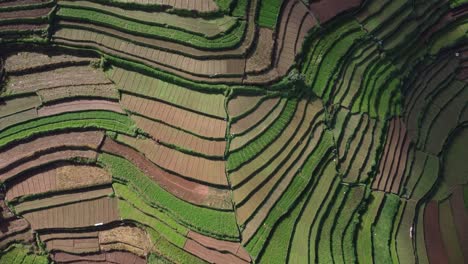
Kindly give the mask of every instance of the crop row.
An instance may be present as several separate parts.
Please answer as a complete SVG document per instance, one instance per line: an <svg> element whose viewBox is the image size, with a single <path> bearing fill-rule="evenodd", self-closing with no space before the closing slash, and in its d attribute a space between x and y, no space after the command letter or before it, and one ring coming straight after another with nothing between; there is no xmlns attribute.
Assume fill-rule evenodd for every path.
<svg viewBox="0 0 468 264"><path fill-rule="evenodd" d="M113 112L97 111L84 111L82 112L75 112L62 114L30 120L7 128L0 132L0 146L4 146L9 143L27 138L34 135L48 133L52 131L75 129L95 128L113 131L125 134L132 135L136 135L136 129L132 121L125 115L118 114Z"/></svg>
<svg viewBox="0 0 468 264"><path fill-rule="evenodd" d="M240 149L230 153L227 163L227 169L230 171L237 169L241 166L247 162L252 159L261 152L272 142L279 136L289 123L295 113L298 102L294 99L290 99L287 103L284 109L278 119L276 119L269 129L257 137Z"/></svg>
<svg viewBox="0 0 468 264"><path fill-rule="evenodd" d="M192 228L202 233L213 236L226 239L234 240L238 239L238 231L233 212L225 212L196 206L177 198L163 189L152 181L143 173L127 160L108 154L103 154L99 156L98 161L104 165L112 174L116 179L121 179L138 192L141 198L163 211L168 213L172 217L182 224Z"/></svg>
<svg viewBox="0 0 468 264"><path fill-rule="evenodd" d="M155 38L183 44L202 49L223 49L232 48L240 44L242 40L246 26L245 22L240 22L236 28L227 34L218 38L210 39L180 31L168 28L148 25L143 23L128 20L115 16L100 12L84 9L61 7L57 13L57 16L63 19L74 21L81 21L116 29L120 31L140 36L151 38Z"/></svg>
<svg viewBox="0 0 468 264"><path fill-rule="evenodd" d="M31 250L20 244L14 245L1 253L0 258L0 262L4 263L27 264L48 264L49 262L46 256L38 255L33 253L29 251Z"/></svg>

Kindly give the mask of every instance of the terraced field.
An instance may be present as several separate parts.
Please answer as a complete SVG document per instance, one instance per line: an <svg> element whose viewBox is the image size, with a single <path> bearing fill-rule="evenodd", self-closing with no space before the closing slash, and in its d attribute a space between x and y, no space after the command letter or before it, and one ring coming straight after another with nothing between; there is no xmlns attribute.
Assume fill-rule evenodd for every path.
<svg viewBox="0 0 468 264"><path fill-rule="evenodd" d="M468 140L468 1L461 0L158 0L0 0L0 263L120 263L124 264L163 263L405 263L468 263Z"/></svg>

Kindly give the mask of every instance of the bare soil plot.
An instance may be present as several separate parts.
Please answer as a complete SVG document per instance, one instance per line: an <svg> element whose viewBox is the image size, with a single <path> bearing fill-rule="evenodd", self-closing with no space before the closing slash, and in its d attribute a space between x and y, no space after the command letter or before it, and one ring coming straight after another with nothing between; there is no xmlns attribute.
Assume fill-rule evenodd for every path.
<svg viewBox="0 0 468 264"><path fill-rule="evenodd" d="M272 99L267 99L262 102L255 110L248 115L237 121L231 124L230 133L233 134L239 134L256 125L269 114L270 114L273 108L280 102L280 98L270 98Z"/></svg>
<svg viewBox="0 0 468 264"><path fill-rule="evenodd" d="M140 4L145 5L157 5L168 6L173 8L178 9L192 10L200 12L210 12L217 11L218 7L216 3L212 0L199 0L195 1L173 0L117 0L117 2L130 3Z"/></svg>
<svg viewBox="0 0 468 264"><path fill-rule="evenodd" d="M5 199L10 200L27 195L43 193L53 191L68 190L99 185L109 184L112 182L111 175L105 170L98 167L82 165L71 165L64 163L60 164L54 164L43 169L38 172L37 171L29 172L25 175L16 179L9 184Z"/></svg>
<svg viewBox="0 0 468 264"><path fill-rule="evenodd" d="M133 94L137 94L146 97L148 97L192 111L203 114L219 118L226 118L226 112L224 108L225 96L221 92L217 93L206 93L190 89L190 87L181 86L138 73L120 68L114 67L109 74L111 79L115 82L119 90L123 90Z"/></svg>
<svg viewBox="0 0 468 264"><path fill-rule="evenodd" d="M424 212L424 230L425 244L427 249L427 253L430 261L430 263L448 263L448 258L442 238L440 230L439 215L439 207L437 201L430 201L427 205Z"/></svg>
<svg viewBox="0 0 468 264"><path fill-rule="evenodd" d="M106 230L104 230L99 232L99 243L102 251L123 250L130 252L143 257L147 255L150 251L152 246L151 241L147 233L142 229L137 227L129 226L121 226Z"/></svg>
<svg viewBox="0 0 468 264"><path fill-rule="evenodd" d="M270 111L270 113L252 127L250 127L247 131L240 135L235 136L231 141L229 147L230 147L230 151L234 151L244 146L266 131L275 121L280 115L283 110L286 103L287 99L281 99Z"/></svg>
<svg viewBox="0 0 468 264"><path fill-rule="evenodd" d="M51 7L47 7L45 8L41 8L28 10L12 11L4 12L0 12L0 19L5 20L17 18L30 18L46 16L51 10Z"/></svg>
<svg viewBox="0 0 468 264"><path fill-rule="evenodd" d="M11 115L34 108L40 105L41 103L40 99L38 96L32 95L26 95L28 96L20 97L16 97L12 99L0 100L0 122L4 118Z"/></svg>
<svg viewBox="0 0 468 264"><path fill-rule="evenodd" d="M75 158L94 160L96 160L97 156L97 152L93 150L62 150L49 153L43 154L33 159L23 163L7 171L2 172L0 176L0 181L6 181L11 179L21 173L23 173L28 170L34 168L47 164L59 161L63 161L68 160Z"/></svg>
<svg viewBox="0 0 468 264"><path fill-rule="evenodd" d="M29 223L23 218L17 218L10 210L6 205L3 199L0 202L0 217L2 220L0 223L0 249L3 249L7 247L12 243L16 241L22 241L27 243L33 240L33 237L31 232Z"/></svg>
<svg viewBox="0 0 468 264"><path fill-rule="evenodd" d="M225 32L230 29L235 25L237 19L235 17L225 16L217 18L206 19L199 17L186 17L164 12L156 12L136 10L124 9L112 6L99 4L95 2L85 1L60 1L61 6L83 7L96 9L99 10L104 10L113 14L134 20L141 21L148 24L165 25L172 28L177 28L182 30L209 37L214 37Z"/></svg>
<svg viewBox="0 0 468 264"><path fill-rule="evenodd" d="M321 23L325 23L334 17L343 12L353 8L359 7L362 1L363 0L352 0L348 1L332 0L323 0L319 1L312 1L309 5L310 9L319 20Z"/></svg>
<svg viewBox="0 0 468 264"><path fill-rule="evenodd" d="M14 0L10 1L3 1L0 3L0 7L18 6L25 5L34 4L38 4L47 2L50 0Z"/></svg>
<svg viewBox="0 0 468 264"><path fill-rule="evenodd" d="M104 100L93 100L79 99L73 101L53 104L44 106L38 109L38 114L40 117L53 115L62 113L71 112L90 110L102 110L111 111L123 114L125 113L117 102L110 101Z"/></svg>
<svg viewBox="0 0 468 264"><path fill-rule="evenodd" d="M230 202L230 192L226 190L222 190L202 184L187 180L181 177L171 174L155 165L141 154L131 148L118 143L108 138L106 138L102 147L102 151L114 154L123 157L131 162L168 192L182 199L195 204L204 205L215 208L226 209L231 209L232 205Z"/></svg>
<svg viewBox="0 0 468 264"><path fill-rule="evenodd" d="M231 117L235 117L240 115L246 112L249 112L253 110L259 104L263 97L264 96L238 95L229 100L227 107L228 113Z"/></svg>
<svg viewBox="0 0 468 264"><path fill-rule="evenodd" d="M55 239L45 242L47 249L51 252L59 251L64 252L77 254L90 253L96 253L100 251L99 243L99 239L96 237L89 237L81 238L69 238Z"/></svg>
<svg viewBox="0 0 468 264"><path fill-rule="evenodd" d="M80 147L93 149L97 149L104 137L104 133L96 131L87 131L85 132L72 132L52 135L40 137L27 142L4 148L0 155L0 169L4 170L5 169L13 164L17 164L23 160L27 160L40 153L52 149L62 147Z"/></svg>
<svg viewBox="0 0 468 264"><path fill-rule="evenodd" d="M246 70L245 68L246 73L258 73L268 69L272 64L274 44L275 43L273 30L266 28L260 27L258 35L259 36L253 54L248 57L246 61Z"/></svg>
<svg viewBox="0 0 468 264"><path fill-rule="evenodd" d="M77 85L88 85L111 84L111 83L105 76L103 72L98 69L94 69L88 66L75 66L69 67L61 68L50 71L41 72L18 76L11 76L5 90L15 93L20 93L37 91L42 89L59 87Z"/></svg>
<svg viewBox="0 0 468 264"><path fill-rule="evenodd" d="M86 254L72 254L64 252L52 252L52 258L55 262L60 263L100 263L127 264L144 264L146 263L145 259L137 256L129 252L121 251L114 251L110 252L105 252Z"/></svg>
<svg viewBox="0 0 468 264"><path fill-rule="evenodd" d="M100 187L102 188L95 189L70 193L62 194L57 194L52 196L48 196L43 198L39 198L34 200L22 202L15 205L16 212L19 214L23 214L27 212L37 211L42 209L60 206L67 204L79 202L84 201L94 200L101 197L104 197L113 193L113 189L110 187Z"/></svg>
<svg viewBox="0 0 468 264"><path fill-rule="evenodd" d="M144 131L150 134L154 140L158 140L167 144L173 145L192 151L211 156L223 157L226 149L226 141L217 141L204 139L183 131L164 124L159 122L156 122L141 116L133 115L131 118L135 121L136 125Z"/></svg>
<svg viewBox="0 0 468 264"><path fill-rule="evenodd" d="M251 263L248 261L246 261L228 253L224 254L215 250L211 250L192 240L188 239L185 244L184 250L200 258L211 263Z"/></svg>
<svg viewBox="0 0 468 264"><path fill-rule="evenodd" d="M186 236L191 239L205 247L209 249L213 249L220 252L228 252L250 263L251 259L247 252L239 242L232 242L219 240L214 238L210 237L191 231Z"/></svg>
<svg viewBox="0 0 468 264"><path fill-rule="evenodd" d="M245 60L236 58L231 59L227 58L223 59L215 58L209 60L196 58L191 57L167 51L156 46L152 46L137 44L127 40L136 38L136 36L131 35L115 30L97 26L89 25L90 28L98 28L102 31L107 32L111 32L112 36L102 33L95 32L90 30L66 28L58 30L54 36L56 40L62 39L81 46L91 43L99 50L122 57L120 53L130 55L131 60L138 59L142 61L158 64L157 68L191 79L194 77L200 77L207 81L208 78L231 77L240 79L244 72L245 64ZM138 37L143 40L148 38Z"/></svg>
<svg viewBox="0 0 468 264"><path fill-rule="evenodd" d="M39 31L46 30L49 25L50 24L12 24L0 25L0 33L3 35L21 33L18 31Z"/></svg>
<svg viewBox="0 0 468 264"><path fill-rule="evenodd" d="M466 224L468 221L468 214L466 208L464 199L463 186L459 185L453 191L453 193L450 199L451 210L453 216L453 220L455 227L443 227L446 228L455 228L457 232L458 236L459 244L462 250L464 256L465 262L468 258L468 227Z"/></svg>
<svg viewBox="0 0 468 264"><path fill-rule="evenodd" d="M214 185L222 187L228 187L227 178L225 172L225 162L221 160L212 160L183 153L156 143L151 140L141 140L126 136L118 137L125 143L133 147L143 154L154 163L163 168L184 177L200 182Z"/></svg>
<svg viewBox="0 0 468 264"><path fill-rule="evenodd" d="M44 103L72 97L93 97L106 98L118 100L119 99L119 95L117 90L113 84L102 84L100 85L78 85L59 87L37 91L37 93L41 98Z"/></svg>
<svg viewBox="0 0 468 264"><path fill-rule="evenodd" d="M63 206L56 207L24 214L23 217L30 222L33 229L38 230L56 228L76 228L89 227L98 224L104 224L120 220L117 204L117 199L106 197L104 197L99 199L75 203Z"/></svg>
<svg viewBox="0 0 468 264"><path fill-rule="evenodd" d="M8 73L18 74L19 73L25 73L29 71L47 68L54 67L69 65L84 65L89 64L97 58L85 57L79 57L71 55L63 54L49 54L34 52L18 52L7 57L6 62L6 66L5 68Z"/></svg>
<svg viewBox="0 0 468 264"><path fill-rule="evenodd" d="M225 136L227 122L221 119L216 119L198 114L156 101L143 98L127 94L122 94L121 103L123 107L131 111L153 119L161 121L172 126L180 128L186 131L189 131L207 138L224 138Z"/></svg>

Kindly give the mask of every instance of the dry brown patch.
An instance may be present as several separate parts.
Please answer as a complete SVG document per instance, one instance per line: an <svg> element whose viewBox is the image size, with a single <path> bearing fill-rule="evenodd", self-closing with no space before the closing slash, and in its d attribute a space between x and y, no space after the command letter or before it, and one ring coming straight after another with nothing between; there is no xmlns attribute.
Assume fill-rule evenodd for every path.
<svg viewBox="0 0 468 264"><path fill-rule="evenodd" d="M107 171L103 169L98 167L77 165L68 165L57 168L57 189L70 189L80 187L90 186L111 183L111 175Z"/></svg>
<svg viewBox="0 0 468 264"><path fill-rule="evenodd" d="M101 250L109 251L111 250L123 250L127 251L132 252L138 255L143 256L151 249L151 243L149 238L147 234L143 229L136 227L125 226L121 226L112 229L99 232L99 241L101 245Z"/></svg>

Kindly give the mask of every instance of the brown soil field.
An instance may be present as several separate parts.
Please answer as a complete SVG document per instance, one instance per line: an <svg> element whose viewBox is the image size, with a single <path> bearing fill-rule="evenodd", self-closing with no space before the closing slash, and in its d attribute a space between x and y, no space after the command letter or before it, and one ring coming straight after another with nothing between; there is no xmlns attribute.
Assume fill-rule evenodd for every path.
<svg viewBox="0 0 468 264"><path fill-rule="evenodd" d="M54 228L77 228L94 226L96 224L104 224L120 220L117 204L117 199L106 197L104 197L99 199L71 204L47 209L24 214L23 217L30 222L33 229L38 230Z"/></svg>
<svg viewBox="0 0 468 264"><path fill-rule="evenodd" d="M53 260L59 263L78 263L82 264L87 263L92 263L96 262L100 263L127 264L144 264L147 262L143 259L133 254L128 252L118 251L113 251L111 252L103 252L95 254L90 254L82 255L72 254L61 252L57 252L53 253Z"/></svg>
<svg viewBox="0 0 468 264"><path fill-rule="evenodd" d="M7 171L3 172L0 176L0 181L6 181L11 179L19 174L24 172L30 169L41 166L41 165L48 164L59 161L63 161L68 160L74 158L78 158L96 160L97 156L97 152L93 150L62 150L44 154L39 155L41 156L36 157L32 160L23 163Z"/></svg>
<svg viewBox="0 0 468 264"><path fill-rule="evenodd" d="M4 148L0 154L0 169L3 170L14 164L16 164L24 160L30 160L33 156L37 156L38 154L55 148L64 147L80 147L93 149L97 149L104 137L103 132L91 131L84 132L72 132L52 135L40 137L27 142Z"/></svg>
<svg viewBox="0 0 468 264"><path fill-rule="evenodd" d="M63 54L47 54L32 52L18 52L7 57L6 62L6 66L5 68L8 73L15 73L13 74L28 72L26 71L36 70L39 68L49 67L55 65L73 65L82 64L80 65L88 64L97 59L88 57L80 57L69 55Z"/></svg>
<svg viewBox="0 0 468 264"><path fill-rule="evenodd" d="M2 130L7 127L26 121L36 118L37 118L37 112L36 108L31 108L33 109L25 110L25 111L10 115L10 116L0 118L0 129L2 129Z"/></svg>
<svg viewBox="0 0 468 264"><path fill-rule="evenodd" d="M210 138L224 138L225 136L227 122L223 120L209 117L198 114L156 101L148 99L142 98L127 94L122 94L121 103L123 107L129 110L140 114L146 117L152 118L182 129L186 131L193 131L193 133Z"/></svg>
<svg viewBox="0 0 468 264"><path fill-rule="evenodd" d="M372 188L380 190L385 190L385 185L388 175L384 170L390 166L393 161L393 155L395 151L396 147L396 143L398 140L400 129L400 122L395 122L395 118L390 123L387 132L386 140L384 150L382 156L378 173L373 183Z"/></svg>
<svg viewBox="0 0 468 264"><path fill-rule="evenodd" d="M142 229L137 227L127 226L120 226L108 230L104 230L99 232L99 242L103 251L108 251L122 249L118 247L123 246L125 250L140 256L144 256L151 250L152 246L151 241L147 233Z"/></svg>
<svg viewBox="0 0 468 264"><path fill-rule="evenodd" d="M255 127L251 128L246 132L244 134L235 136L231 141L229 147L230 147L229 151L234 151L244 146L256 138L267 130L274 122L280 115L283 109L287 99L281 99L281 101L271 109L267 116L258 122Z"/></svg>
<svg viewBox="0 0 468 264"><path fill-rule="evenodd" d="M424 234L426 247L428 256L430 263L449 263L448 258L442 238L440 230L438 201L432 201L427 204L424 213Z"/></svg>
<svg viewBox="0 0 468 264"><path fill-rule="evenodd" d="M260 104L255 111L251 112L250 114L235 122L231 124L230 133L233 134L238 134L243 132L258 123L268 115L275 106L275 105L279 103L279 98L270 98L272 99L267 99Z"/></svg>
<svg viewBox="0 0 468 264"><path fill-rule="evenodd" d="M176 9L192 10L200 12L210 12L218 10L217 4L212 0L185 1L183 0L130 0L124 1L120 0L116 2L121 1L127 3L136 3L144 5L162 5L172 7Z"/></svg>
<svg viewBox="0 0 468 264"><path fill-rule="evenodd" d="M315 130L312 142L307 147L304 152L295 163L289 164L290 168L287 172L288 166L283 166L280 171L277 172L278 177L282 177L279 182L274 192L271 192L267 198L263 200L264 202L260 208L254 213L251 219L246 223L240 223L242 224L246 224L245 228L242 232L242 236L244 240L248 241L252 237L256 231L261 225L267 216L271 209L286 190L296 174L302 167L308 156L312 152L319 141L321 133L323 133L323 128L322 126Z"/></svg>
<svg viewBox="0 0 468 264"><path fill-rule="evenodd" d="M226 147L226 141L216 141L204 139L183 131L155 121L139 116L134 115L132 118L135 122L137 126L146 132L149 133L154 140L159 140L165 143L178 146L188 150L191 150L205 155L223 157Z"/></svg>
<svg viewBox="0 0 468 264"><path fill-rule="evenodd" d="M63 164L54 164L45 168L38 173L34 171L14 180L8 187L6 194L6 200L12 200L21 196L41 193L53 191L68 190L98 185L109 184L112 182L110 174L105 170L98 167L82 165L70 165L61 163Z"/></svg>
<svg viewBox="0 0 468 264"><path fill-rule="evenodd" d="M184 249L188 252L194 255L211 263L236 263L240 263L244 264L249 262L239 258L238 257L228 253L224 254L218 251L209 249L194 241L195 240L188 239L185 244Z"/></svg>
<svg viewBox="0 0 468 264"><path fill-rule="evenodd" d="M107 196L113 193L113 189L110 187L102 187L94 190L89 189L82 191L72 193L62 194L58 194L51 196L42 198L38 198L34 200L22 202L15 205L15 207L17 214L24 214L25 212L29 212L41 210L45 208L50 208L83 201L88 201L97 199L103 197Z"/></svg>
<svg viewBox="0 0 468 264"><path fill-rule="evenodd" d="M41 102L39 97L34 95L30 95L22 97L17 97L13 99L2 100L0 104L0 118L6 117L14 114L20 112L39 106Z"/></svg>
<svg viewBox="0 0 468 264"><path fill-rule="evenodd" d="M53 70L18 76L11 76L8 83L7 82L6 90L14 93L38 91L39 90L49 88L79 85L88 85L111 84L103 72L97 69L94 69L89 66L74 66L72 67L67 67Z"/></svg>
<svg viewBox="0 0 468 264"><path fill-rule="evenodd" d="M463 190L463 186L459 185L453 191L453 193L450 199L451 208L453 217L453 221L455 225L457 232L460 246L462 249L465 261L465 263L468 259L468 227L466 223L468 223L468 215L465 204Z"/></svg>
<svg viewBox="0 0 468 264"><path fill-rule="evenodd" d="M347 1L335 0L322 0L320 1L314 1L309 4L310 9L314 14L320 21L322 24L330 20L330 19L343 12L356 7L359 7L362 1L363 0L351 0Z"/></svg>
<svg viewBox="0 0 468 264"><path fill-rule="evenodd" d="M123 52L138 58L158 64L161 69L170 71L177 74L184 73L189 75L201 77L222 76L235 76L239 78L243 75L245 64L245 60L236 58L230 59L222 59L214 58L210 60L193 58L176 53L169 52L156 46L149 47L131 42L125 39L134 39L135 36L126 34L113 29L105 28L107 27L98 26L101 32L109 33L115 36L110 36L88 30L76 29L65 29L66 31L75 32L76 36L69 36L60 34L60 29L56 36L57 37L73 41L82 42L90 42L114 51L114 52ZM85 25L91 29L95 29L95 25ZM105 39L101 40L101 35L106 35ZM140 37L139 40L146 40Z"/></svg>
<svg viewBox="0 0 468 264"><path fill-rule="evenodd" d="M240 115L247 111L254 109L263 97L264 96L249 96L237 95L229 100L227 108L228 109L228 113L231 117L235 117Z"/></svg>
<svg viewBox="0 0 468 264"><path fill-rule="evenodd" d="M227 187L228 185L225 173L225 162L221 160L212 160L187 154L178 151L164 146L148 139L137 139L126 136L122 136L121 139L124 143L133 147L146 156L150 160L157 165L165 169L184 177L198 181L223 187Z"/></svg>
<svg viewBox="0 0 468 264"><path fill-rule="evenodd" d="M0 219L2 220L0 223L0 249L3 249L7 247L11 244L16 241L22 241L27 243L33 240L33 236L30 230L30 225L25 219L21 218L17 218L6 205L4 200L0 200Z"/></svg>
<svg viewBox="0 0 468 264"><path fill-rule="evenodd" d="M265 71L259 74L248 74L246 80L245 78L244 83L255 84L267 83L276 80L285 75L294 62L295 57L300 51L307 32L317 24L315 18L308 12L306 7L302 3L295 1L289 1L283 8L279 21L279 27L276 35L275 44L275 52L272 65L273 66L269 71Z"/></svg>
<svg viewBox="0 0 468 264"><path fill-rule="evenodd" d="M0 25L0 33L9 31L17 33L14 31L31 30L46 30L46 29L48 26L48 24L12 24L10 25Z"/></svg>
<svg viewBox="0 0 468 264"><path fill-rule="evenodd" d="M210 237L191 231L186 236L191 239L209 249L213 249L222 252L228 252L248 262L251 261L250 257L246 250L244 249L240 243L236 242L223 241Z"/></svg>
<svg viewBox="0 0 468 264"><path fill-rule="evenodd" d="M271 65L272 61L272 57L274 46L274 34L273 30L266 28L260 28L259 30L257 43L253 53L246 61L246 73L250 73L261 72L268 69Z"/></svg>
<svg viewBox="0 0 468 264"><path fill-rule="evenodd" d="M227 209L233 208L230 202L230 191L222 190L197 183L169 173L159 168L141 154L131 148L118 143L108 138L106 138L102 147L102 151L114 154L123 157L131 162L158 184L167 191L182 199L195 204L206 205L214 208Z"/></svg>
<svg viewBox="0 0 468 264"><path fill-rule="evenodd" d="M45 242L47 249L51 252L59 251L64 252L77 254L90 253L97 253L100 249L99 244L99 240L96 236L96 238L78 238L56 239Z"/></svg>
<svg viewBox="0 0 468 264"><path fill-rule="evenodd" d="M54 101L65 98L74 97L97 97L114 99L119 100L119 95L117 90L113 84L103 84L101 85L86 85L70 86L60 87L48 89L44 89L37 92L37 94L41 97L43 102L48 103L46 102Z"/></svg>
<svg viewBox="0 0 468 264"><path fill-rule="evenodd" d="M104 100L90 100L80 99L69 102L59 103L42 107L38 109L38 115L42 117L43 116L48 116L62 113L79 111L90 110L104 110L111 111L123 114L125 113L117 102L110 101Z"/></svg>
<svg viewBox="0 0 468 264"><path fill-rule="evenodd" d="M43 3L49 1L47 0L13 0L11 1L4 1L0 2L0 7L15 6L25 5L34 4L38 4Z"/></svg>
<svg viewBox="0 0 468 264"><path fill-rule="evenodd" d="M21 18L29 18L46 16L51 10L50 6L45 8L43 8L28 10L12 11L4 12L0 12L0 19L4 19Z"/></svg>

